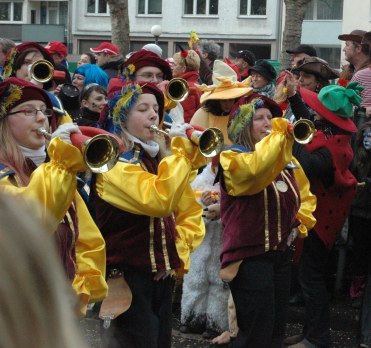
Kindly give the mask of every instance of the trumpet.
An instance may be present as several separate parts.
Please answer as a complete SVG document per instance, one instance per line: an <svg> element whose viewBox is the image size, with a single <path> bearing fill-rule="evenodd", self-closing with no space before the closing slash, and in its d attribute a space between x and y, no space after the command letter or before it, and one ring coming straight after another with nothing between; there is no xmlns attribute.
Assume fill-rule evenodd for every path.
<svg viewBox="0 0 371 348"><path fill-rule="evenodd" d="M46 60L39 60L35 62L30 66L30 73L31 79L32 79L42 84L46 83L53 79L54 77L62 79L65 78L65 72L63 71L56 71L52 63Z"/></svg>
<svg viewBox="0 0 371 348"><path fill-rule="evenodd" d="M121 139L114 135L101 129L95 128L94 127L80 126L79 128L82 133L72 133L70 137L72 144L78 148L83 155L84 161L89 170L95 173L103 173L108 171L114 167L118 160L119 155L124 152L124 147ZM51 139L51 134L44 128L42 127L38 129L38 133L47 139Z"/></svg>
<svg viewBox="0 0 371 348"><path fill-rule="evenodd" d="M181 78L174 78L169 81L169 82L166 88L166 94L165 92L166 97L172 101L176 102L180 102L185 100L188 96L190 90L187 81Z"/></svg>
<svg viewBox="0 0 371 348"><path fill-rule="evenodd" d="M208 157L214 157L222 151L224 143L224 137L222 131L216 127L212 127L205 129L201 127L197 126L192 126L192 128L187 130L186 134L189 140L193 143L197 145L199 149L203 156ZM169 136L168 132L163 130L159 128L155 125L151 125L151 131L155 132L161 135Z"/></svg>
<svg viewBox="0 0 371 348"><path fill-rule="evenodd" d="M307 119L300 119L293 123L293 133L295 141L299 143L300 144L308 144L313 139L315 132L315 127L313 122Z"/></svg>
<svg viewBox="0 0 371 348"><path fill-rule="evenodd" d="M291 126L293 131L293 135L296 142L300 144L308 144L313 138L316 130L314 125L313 122L307 119L299 119L298 121L294 122ZM267 130L266 133L269 134L271 133L271 130Z"/></svg>

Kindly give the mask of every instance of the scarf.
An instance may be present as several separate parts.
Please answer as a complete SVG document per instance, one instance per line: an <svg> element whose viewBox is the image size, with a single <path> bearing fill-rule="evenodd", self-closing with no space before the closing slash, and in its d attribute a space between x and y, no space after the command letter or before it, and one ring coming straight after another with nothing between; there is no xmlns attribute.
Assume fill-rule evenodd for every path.
<svg viewBox="0 0 371 348"><path fill-rule="evenodd" d="M45 145L40 148L36 150L27 148L20 145L18 145L25 158L29 158L30 159L34 162L37 167L44 163L46 158L46 150Z"/></svg>
<svg viewBox="0 0 371 348"><path fill-rule="evenodd" d="M265 86L265 87L258 89L253 88L253 92L256 93L263 95L269 98L273 99L275 92L275 87L273 83L270 83Z"/></svg>
<svg viewBox="0 0 371 348"><path fill-rule="evenodd" d="M146 152L150 155L149 156L153 158L156 157L159 151L159 144L152 140L146 143L132 135L128 131L124 129L123 132L126 134L130 141L131 141L134 143L140 144L144 150Z"/></svg>

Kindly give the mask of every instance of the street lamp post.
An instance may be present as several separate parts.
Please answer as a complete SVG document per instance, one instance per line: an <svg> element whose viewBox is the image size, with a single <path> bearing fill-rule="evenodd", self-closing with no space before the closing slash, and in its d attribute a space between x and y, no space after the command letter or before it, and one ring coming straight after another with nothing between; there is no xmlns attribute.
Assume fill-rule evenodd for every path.
<svg viewBox="0 0 371 348"><path fill-rule="evenodd" d="M160 25L155 25L151 27L151 33L155 38L155 44L158 45L158 41L159 37L162 33L162 29Z"/></svg>

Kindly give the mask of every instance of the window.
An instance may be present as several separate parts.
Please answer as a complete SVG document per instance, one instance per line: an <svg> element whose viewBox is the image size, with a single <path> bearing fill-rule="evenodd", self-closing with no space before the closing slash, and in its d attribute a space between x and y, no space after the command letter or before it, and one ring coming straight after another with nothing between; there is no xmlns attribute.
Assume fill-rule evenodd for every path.
<svg viewBox="0 0 371 348"><path fill-rule="evenodd" d="M158 15L162 14L162 0L138 0L138 14L149 15L154 15L152 14Z"/></svg>
<svg viewBox="0 0 371 348"><path fill-rule="evenodd" d="M0 21L22 21L23 6L23 2L14 2L8 1L10 2L0 2Z"/></svg>
<svg viewBox="0 0 371 348"><path fill-rule="evenodd" d="M343 20L343 0L311 0L306 6L305 14L304 19L307 20Z"/></svg>
<svg viewBox="0 0 371 348"><path fill-rule="evenodd" d="M184 3L184 14L187 15L218 15L218 0L185 0Z"/></svg>
<svg viewBox="0 0 371 348"><path fill-rule="evenodd" d="M240 0L240 15L255 16L265 16L266 14L266 0Z"/></svg>
<svg viewBox="0 0 371 348"><path fill-rule="evenodd" d="M90 14L108 14L108 7L107 0L88 0L87 3L87 13Z"/></svg>
<svg viewBox="0 0 371 348"><path fill-rule="evenodd" d="M317 55L328 62L330 66L336 69L340 69L340 64L341 48L337 47L315 47L317 52Z"/></svg>

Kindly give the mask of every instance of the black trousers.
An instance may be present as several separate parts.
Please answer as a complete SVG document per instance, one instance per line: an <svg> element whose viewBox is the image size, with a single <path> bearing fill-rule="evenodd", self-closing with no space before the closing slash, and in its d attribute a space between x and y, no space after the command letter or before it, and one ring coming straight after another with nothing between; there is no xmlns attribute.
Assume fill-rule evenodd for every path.
<svg viewBox="0 0 371 348"><path fill-rule="evenodd" d="M237 321L239 328L238 335L234 342L233 347L266 348L281 348L285 333L288 310L288 305L290 293L291 269L291 250L283 251L271 251L261 255L244 259L239 269L237 276L231 281L230 286L236 309Z"/></svg>
<svg viewBox="0 0 371 348"><path fill-rule="evenodd" d="M172 336L172 296L174 281L173 277L168 277L164 280L154 281L152 274L146 274L134 272L125 272L125 278L132 292L133 297L131 306L128 311L124 313L112 321L110 328L104 331L104 346L108 348L170 348Z"/></svg>
<svg viewBox="0 0 371 348"><path fill-rule="evenodd" d="M330 326L329 298L326 283L326 272L329 255L329 251L318 236L314 230L311 230L304 242L303 252L299 264L299 279L302 289L305 302L305 321L303 329L303 333L306 339L311 343L319 347L328 347L330 340L329 330Z"/></svg>

